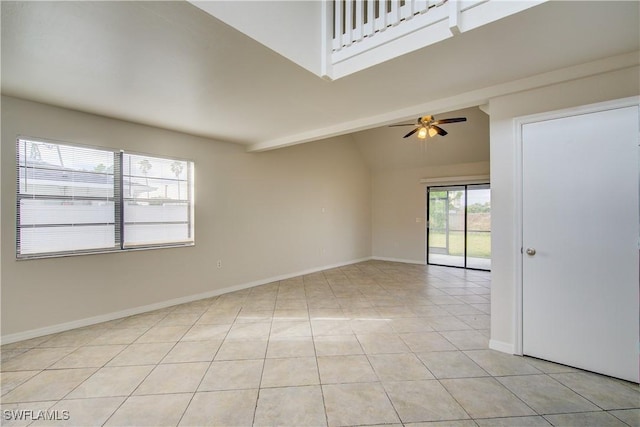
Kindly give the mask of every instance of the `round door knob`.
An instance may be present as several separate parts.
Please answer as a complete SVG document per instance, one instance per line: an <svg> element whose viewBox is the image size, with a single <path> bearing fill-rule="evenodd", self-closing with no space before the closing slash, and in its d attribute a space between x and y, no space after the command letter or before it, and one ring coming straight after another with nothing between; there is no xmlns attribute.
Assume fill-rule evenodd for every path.
<svg viewBox="0 0 640 427"><path fill-rule="evenodd" d="M527 255L528 255L532 256L536 254L536 250L533 248L527 248L526 251Z"/></svg>

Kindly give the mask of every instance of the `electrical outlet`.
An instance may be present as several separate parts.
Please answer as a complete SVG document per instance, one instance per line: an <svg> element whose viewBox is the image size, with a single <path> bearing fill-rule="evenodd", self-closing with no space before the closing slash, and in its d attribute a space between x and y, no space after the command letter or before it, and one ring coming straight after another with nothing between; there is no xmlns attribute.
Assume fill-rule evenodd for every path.
<svg viewBox="0 0 640 427"><path fill-rule="evenodd" d="M218 269L222 268L222 260L218 260L217 263L217 267Z"/></svg>

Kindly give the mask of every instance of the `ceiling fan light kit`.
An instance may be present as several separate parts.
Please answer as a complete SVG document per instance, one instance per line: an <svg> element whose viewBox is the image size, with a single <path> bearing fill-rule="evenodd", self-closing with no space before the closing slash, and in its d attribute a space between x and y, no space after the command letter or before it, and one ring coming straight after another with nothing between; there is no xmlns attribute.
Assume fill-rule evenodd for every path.
<svg viewBox="0 0 640 427"><path fill-rule="evenodd" d="M402 124L390 125L390 127L405 126L416 126L413 130L406 134L403 138L406 138L416 133L419 139L425 139L428 137L434 137L437 135L444 136L449 133L437 125L444 124L462 122L468 120L464 117L453 118L437 120L432 116L428 115L427 116L418 117L416 124Z"/></svg>

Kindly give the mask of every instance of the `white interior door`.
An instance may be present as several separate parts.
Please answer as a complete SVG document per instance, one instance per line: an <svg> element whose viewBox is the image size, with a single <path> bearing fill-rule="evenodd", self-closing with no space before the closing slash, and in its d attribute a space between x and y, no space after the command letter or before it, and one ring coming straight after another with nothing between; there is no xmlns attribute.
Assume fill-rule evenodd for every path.
<svg viewBox="0 0 640 427"><path fill-rule="evenodd" d="M632 106L522 125L522 145L523 259L522 318L523 330L522 341L524 354L632 381L638 382L639 302L639 141L639 106Z"/></svg>

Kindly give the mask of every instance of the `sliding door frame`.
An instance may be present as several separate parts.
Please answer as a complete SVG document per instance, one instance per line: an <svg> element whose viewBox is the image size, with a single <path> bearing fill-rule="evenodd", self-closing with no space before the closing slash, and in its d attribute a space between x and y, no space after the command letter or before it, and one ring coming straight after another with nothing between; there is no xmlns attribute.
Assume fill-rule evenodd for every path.
<svg viewBox="0 0 640 427"><path fill-rule="evenodd" d="M427 185L426 190L426 265L442 266L465 269L483 271L491 271L491 269L486 269L474 267L468 267L467 259L468 225L468 195L469 187L478 186L486 186L490 189L490 182L475 182L471 183L458 183L447 185ZM459 188L464 189L464 223L463 238L464 242L463 247L463 266L450 265L433 263L429 262L429 234L431 229L430 214L430 192L434 189L450 189ZM449 230L447 228L447 240Z"/></svg>

